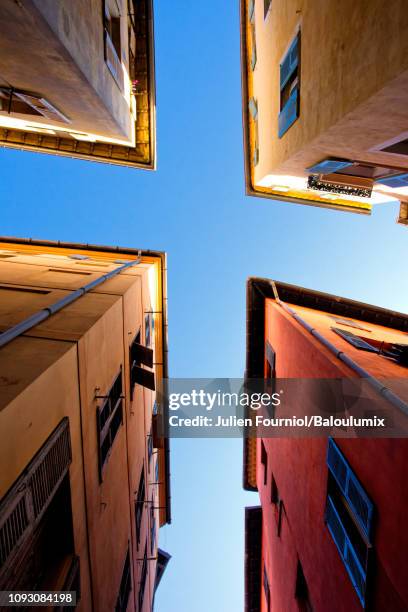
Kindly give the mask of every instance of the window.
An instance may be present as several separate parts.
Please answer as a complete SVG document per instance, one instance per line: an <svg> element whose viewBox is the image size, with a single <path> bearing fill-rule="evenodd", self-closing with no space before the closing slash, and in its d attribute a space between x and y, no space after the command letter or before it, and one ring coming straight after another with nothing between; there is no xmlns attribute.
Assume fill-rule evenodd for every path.
<svg viewBox="0 0 408 612"><path fill-rule="evenodd" d="M6 112L10 114L14 113L33 116L37 116L51 120L60 122L69 123L69 119L64 114L58 110L45 98L29 93L18 91L12 88L8 88L0 87L0 112Z"/></svg>
<svg viewBox="0 0 408 612"><path fill-rule="evenodd" d="M115 612L126 612L130 593L132 588L131 579L131 570L130 557L129 546L128 548L125 561L122 573L121 581L119 591L115 608Z"/></svg>
<svg viewBox="0 0 408 612"><path fill-rule="evenodd" d="M310 601L308 588L306 580L304 575L302 565L298 559L295 591L295 598L297 599L299 610L302 612L314 612Z"/></svg>
<svg viewBox="0 0 408 612"><path fill-rule="evenodd" d="M359 322L357 322L351 319L345 319L338 317L334 316L330 316L330 318L338 324L369 332L373 331L365 327Z"/></svg>
<svg viewBox="0 0 408 612"><path fill-rule="evenodd" d="M147 442L148 458L149 470L150 468L151 459L153 455L153 433L151 428L149 435L148 433Z"/></svg>
<svg viewBox="0 0 408 612"><path fill-rule="evenodd" d="M151 499L150 516L150 552L152 556L153 556L156 544L156 526L155 509L154 498L153 494Z"/></svg>
<svg viewBox="0 0 408 612"><path fill-rule="evenodd" d="M387 153L389 153L408 156L408 139L405 139L400 141L393 144L387 146L382 149L381 150Z"/></svg>
<svg viewBox="0 0 408 612"><path fill-rule="evenodd" d="M71 571L75 558L73 534L69 469L72 458L68 417L64 418L22 473L0 503L0 584L2 590L31 590L60 589L63 584L70 582Z"/></svg>
<svg viewBox="0 0 408 612"><path fill-rule="evenodd" d="M399 173L399 174L392 176L381 178L376 180L376 182L384 185L391 188L400 188L408 186L408 173Z"/></svg>
<svg viewBox="0 0 408 612"><path fill-rule="evenodd" d="M278 119L278 135L280 139L296 120L299 116L300 102L299 92L300 74L300 33L298 33L291 44L287 53L280 64L280 111Z"/></svg>
<svg viewBox="0 0 408 612"><path fill-rule="evenodd" d="M273 0L264 0L264 17L265 19L267 15L271 5L272 1Z"/></svg>
<svg viewBox="0 0 408 612"><path fill-rule="evenodd" d="M274 478L272 474L271 485L271 503L274 504L279 504L280 499L279 494L278 488L276 484L275 478Z"/></svg>
<svg viewBox="0 0 408 612"><path fill-rule="evenodd" d="M145 588L146 584L147 576L147 562L148 564L147 555L147 545L145 545L144 557L142 566L141 577L139 588L138 599L138 608L139 612L141 612L143 605Z"/></svg>
<svg viewBox="0 0 408 612"><path fill-rule="evenodd" d="M120 370L102 406L97 409L97 421L99 452L99 469L100 481L102 481L102 470L110 454L112 446L119 429L123 422L122 370Z"/></svg>
<svg viewBox="0 0 408 612"><path fill-rule="evenodd" d="M104 0L104 47L105 61L110 72L121 90L123 89L124 81L123 71L121 63L121 19L117 9L116 3L111 0Z"/></svg>
<svg viewBox="0 0 408 612"><path fill-rule="evenodd" d="M251 68L253 72L255 68L257 61L256 37L256 35L255 24L253 20L250 27L251 35Z"/></svg>
<svg viewBox="0 0 408 612"><path fill-rule="evenodd" d="M332 327L332 331L333 331L344 339L356 348L361 350L365 350L365 351L378 353L379 349L363 339L349 331L338 328Z"/></svg>
<svg viewBox="0 0 408 612"><path fill-rule="evenodd" d="M267 483L268 471L268 457L266 449L263 440L261 440L261 462L263 466L264 472L264 485L268 484Z"/></svg>
<svg viewBox="0 0 408 612"><path fill-rule="evenodd" d="M151 343L151 317L150 313L149 313L145 315L145 345L146 347L150 347Z"/></svg>
<svg viewBox="0 0 408 612"><path fill-rule="evenodd" d="M263 584L266 603L266 608L267 612L270 612L271 608L271 602L270 589L267 572L265 563L264 561L263 570Z"/></svg>
<svg viewBox="0 0 408 612"><path fill-rule="evenodd" d="M328 474L328 483L325 522L337 548L362 605L364 608L366 598L368 566L372 550L371 538L374 506L339 449L333 439L329 439L327 456Z"/></svg>
<svg viewBox="0 0 408 612"><path fill-rule="evenodd" d="M138 546L140 542L141 531L141 527L146 493L144 465L143 465L140 477L139 484L135 506L136 535L137 539Z"/></svg>
<svg viewBox="0 0 408 612"><path fill-rule="evenodd" d="M130 378L131 400L133 397L133 390L135 383L154 391L155 389L155 383L154 372L151 372L141 367L143 364L149 368L153 368L153 350L141 344L141 335L140 329L130 347Z"/></svg>

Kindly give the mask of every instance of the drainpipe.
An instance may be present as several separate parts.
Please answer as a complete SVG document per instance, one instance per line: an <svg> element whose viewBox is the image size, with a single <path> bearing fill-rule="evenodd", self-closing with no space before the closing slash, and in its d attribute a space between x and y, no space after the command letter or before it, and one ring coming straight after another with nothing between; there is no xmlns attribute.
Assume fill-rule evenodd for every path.
<svg viewBox="0 0 408 612"><path fill-rule="evenodd" d="M334 345L303 319L292 309L285 303L280 300L276 286L275 281L270 281L275 300L281 307L305 329L329 350L333 354L355 372L359 377L364 378L377 393L382 396L397 408L408 416L408 404L387 387L374 377L370 373L360 366L352 359Z"/></svg>
<svg viewBox="0 0 408 612"><path fill-rule="evenodd" d="M137 259L129 261L112 271L99 277L86 285L72 292L67 296L59 300L53 304L37 312L4 332L0 334L0 348L4 346L19 336L23 334L48 318L52 315L58 312L84 295L97 287L106 281L118 275L125 270L133 266L138 265L141 261L141 252L139 251Z"/></svg>

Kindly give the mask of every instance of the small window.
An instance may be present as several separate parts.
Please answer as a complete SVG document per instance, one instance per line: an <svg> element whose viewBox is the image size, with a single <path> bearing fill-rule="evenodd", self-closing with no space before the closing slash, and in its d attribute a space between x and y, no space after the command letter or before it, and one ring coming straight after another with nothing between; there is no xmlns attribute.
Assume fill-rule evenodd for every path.
<svg viewBox="0 0 408 612"><path fill-rule="evenodd" d="M270 612L271 608L271 599L269 582L265 563L264 561L263 570L263 585L265 597L266 605L266 612Z"/></svg>
<svg viewBox="0 0 408 612"><path fill-rule="evenodd" d="M130 352L129 362L130 360L130 378L131 400L133 397L133 389L136 383L151 390L155 391L155 381L154 372L147 370L142 367L143 365L153 369L153 350L141 344L141 335L140 329L129 348Z"/></svg>
<svg viewBox="0 0 408 612"><path fill-rule="evenodd" d="M278 119L278 135L280 139L283 136L299 116L300 102L299 92L300 90L300 33L298 33L291 44L287 53L280 64L280 111Z"/></svg>
<svg viewBox="0 0 408 612"><path fill-rule="evenodd" d="M279 504L280 498L278 488L275 479L272 474L271 487L271 503L277 505Z"/></svg>
<svg viewBox="0 0 408 612"><path fill-rule="evenodd" d="M265 19L267 15L271 6L272 0L264 0L264 17Z"/></svg>
<svg viewBox="0 0 408 612"><path fill-rule="evenodd" d="M149 470L150 468L151 461L153 454L153 433L151 428L149 435L148 433L147 442L148 458Z"/></svg>
<svg viewBox="0 0 408 612"><path fill-rule="evenodd" d="M265 366L264 371L265 375L264 382L264 392L271 395L275 392L276 378L276 356L275 352L272 347L268 341L266 341L265 346ZM266 406L266 410L270 418L274 418L275 414L275 406L271 405Z"/></svg>
<svg viewBox="0 0 408 612"><path fill-rule="evenodd" d="M144 465L143 465L140 477L139 484L135 506L136 535L137 539L137 545L140 545L141 527L146 493Z"/></svg>
<svg viewBox="0 0 408 612"><path fill-rule="evenodd" d="M374 507L340 450L331 438L329 439L327 459L328 471L328 483L325 522L337 548L362 605L365 606L368 568L372 549L371 536Z"/></svg>
<svg viewBox="0 0 408 612"><path fill-rule="evenodd" d="M338 324L369 332L373 331L365 327L359 322L357 322L351 319L345 319L338 317L334 316L330 316L330 318Z"/></svg>
<svg viewBox="0 0 408 612"><path fill-rule="evenodd" d="M102 474L103 468L110 454L113 444L123 420L123 407L122 384L122 371L121 369L108 394L102 407L97 409L97 422L99 449L99 469L100 481L102 481Z"/></svg>
<svg viewBox="0 0 408 612"><path fill-rule="evenodd" d="M380 150L384 151L383 152L407 156L408 154L408 139L404 139L391 145L389 145Z"/></svg>
<svg viewBox="0 0 408 612"><path fill-rule="evenodd" d="M127 553L122 573L121 581L119 591L115 608L115 612L126 612L128 604L129 598L130 593L132 588L131 575L130 553L128 548Z"/></svg>
<svg viewBox="0 0 408 612"><path fill-rule="evenodd" d="M264 485L268 484L267 483L268 473L268 457L266 449L263 440L261 440L261 462L263 466L264 474Z"/></svg>
<svg viewBox="0 0 408 612"><path fill-rule="evenodd" d="M141 611L143 607L144 596L146 583L147 579L148 562L147 557L147 544L145 548L142 567L140 585L139 584L138 603L139 606L137 610Z"/></svg>
<svg viewBox="0 0 408 612"><path fill-rule="evenodd" d="M150 550L151 556L153 556L156 545L156 527L155 508L154 499L153 495L151 500L150 517Z"/></svg>
<svg viewBox="0 0 408 612"><path fill-rule="evenodd" d="M119 14L114 14L111 6L113 3L108 0L104 0L104 51L106 64L110 72L120 89L123 90L124 82L124 78L121 60L121 19Z"/></svg>
<svg viewBox="0 0 408 612"><path fill-rule="evenodd" d="M332 327L331 329L337 334L356 348L362 350L370 352L379 353L379 349L363 339L349 331L338 328Z"/></svg>
<svg viewBox="0 0 408 612"><path fill-rule="evenodd" d="M145 315L145 343L146 347L150 347L151 343L151 317L150 313L149 313Z"/></svg>
<svg viewBox="0 0 408 612"><path fill-rule="evenodd" d="M255 68L257 61L256 37L255 23L253 21L251 24L251 68L253 72Z"/></svg>
<svg viewBox="0 0 408 612"><path fill-rule="evenodd" d="M295 592L295 597L297 600L300 612L313 612L313 608L310 601L309 593L307 583L304 575L302 565L298 559Z"/></svg>

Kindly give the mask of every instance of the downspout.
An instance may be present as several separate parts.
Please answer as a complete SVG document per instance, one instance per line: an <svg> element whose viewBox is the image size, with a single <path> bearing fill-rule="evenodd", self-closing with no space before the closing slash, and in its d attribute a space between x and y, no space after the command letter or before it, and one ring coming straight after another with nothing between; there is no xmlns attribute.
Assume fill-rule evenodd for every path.
<svg viewBox="0 0 408 612"><path fill-rule="evenodd" d="M364 378L377 393L383 397L399 410L408 415L408 404L387 387L374 377L370 373L360 366L346 354L340 350L303 319L292 309L285 303L280 300L276 286L275 281L270 281L275 300L281 307L305 329L329 350L337 358L344 363L356 373L359 377Z"/></svg>
<svg viewBox="0 0 408 612"><path fill-rule="evenodd" d="M52 315L60 311L65 307L108 280L116 276L125 270L140 263L141 261L141 252L139 251L137 259L129 261L112 271L99 277L93 281L74 291L65 297L59 300L53 304L39 311L0 334L0 348L4 346L19 336L23 334L48 318Z"/></svg>

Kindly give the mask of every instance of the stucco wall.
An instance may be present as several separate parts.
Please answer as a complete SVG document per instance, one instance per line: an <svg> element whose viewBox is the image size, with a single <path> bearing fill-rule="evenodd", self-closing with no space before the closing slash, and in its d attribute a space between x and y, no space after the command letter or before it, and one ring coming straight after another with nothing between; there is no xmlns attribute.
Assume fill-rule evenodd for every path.
<svg viewBox="0 0 408 612"><path fill-rule="evenodd" d="M74 130L94 133L109 137L131 139L131 117L129 107L129 93L124 97L105 64L102 11L102 0L62 0L58 2L51 0L24 0L16 4L13 0L5 0L0 7L0 80L16 88L35 92L44 96L71 120L71 126ZM123 53L121 58L128 71L127 19L123 0L119 0L123 13L122 26Z"/></svg>
<svg viewBox="0 0 408 612"><path fill-rule="evenodd" d="M395 0L391 5L381 0L345 0L339 3L334 0L274 0L264 21L263 0L256 0L255 18L256 32L257 62L254 72L254 95L258 101L258 108L260 161L255 170L255 181L271 173L303 175L306 167L328 156L337 156L366 161L375 161L407 168L407 164L401 157L367 151L372 147L405 131L408 120L408 40L406 34L408 27L408 17L405 0ZM300 116L280 140L277 135L280 91L279 84L279 65L299 26L301 34Z"/></svg>

